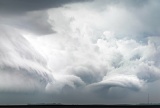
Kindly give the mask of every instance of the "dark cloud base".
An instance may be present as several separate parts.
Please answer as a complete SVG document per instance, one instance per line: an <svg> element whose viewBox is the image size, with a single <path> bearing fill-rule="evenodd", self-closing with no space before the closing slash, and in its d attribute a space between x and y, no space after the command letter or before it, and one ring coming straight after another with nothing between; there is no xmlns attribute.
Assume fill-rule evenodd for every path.
<svg viewBox="0 0 160 108"><path fill-rule="evenodd" d="M22 13L30 11L41 10L49 8L54 8L59 7L63 5L69 3L80 2L87 1L85 0L76 0L78 1L72 0L11 0L13 1L9 0L0 0L0 12L5 13L13 14Z"/></svg>

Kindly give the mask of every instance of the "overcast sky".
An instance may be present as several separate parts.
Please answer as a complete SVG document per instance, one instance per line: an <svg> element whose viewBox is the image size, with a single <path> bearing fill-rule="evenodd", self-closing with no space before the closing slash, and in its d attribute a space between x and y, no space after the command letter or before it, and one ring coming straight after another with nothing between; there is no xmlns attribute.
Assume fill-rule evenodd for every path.
<svg viewBox="0 0 160 108"><path fill-rule="evenodd" d="M0 0L0 104L23 104L46 103L79 104L131 104L148 103L148 94L150 94L150 103L160 103L160 85L160 45L159 41L160 27L160 1L158 0L76 0L78 1L70 0Z"/></svg>

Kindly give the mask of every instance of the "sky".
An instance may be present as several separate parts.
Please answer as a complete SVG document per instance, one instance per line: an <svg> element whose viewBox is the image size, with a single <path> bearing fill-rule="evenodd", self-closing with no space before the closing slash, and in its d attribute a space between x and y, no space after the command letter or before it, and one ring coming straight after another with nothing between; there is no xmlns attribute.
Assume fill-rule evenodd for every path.
<svg viewBox="0 0 160 108"><path fill-rule="evenodd" d="M131 104L148 103L148 93L149 95L149 103L159 103L160 101L160 49L159 37L160 31L160 1L158 0L76 0L78 1L70 0L0 0L0 105L21 104L54 103L71 104Z"/></svg>

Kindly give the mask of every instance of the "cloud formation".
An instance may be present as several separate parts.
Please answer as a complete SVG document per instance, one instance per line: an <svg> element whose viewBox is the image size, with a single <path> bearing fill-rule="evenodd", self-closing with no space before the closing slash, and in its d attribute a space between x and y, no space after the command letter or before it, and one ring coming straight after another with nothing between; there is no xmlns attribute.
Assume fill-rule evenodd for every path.
<svg viewBox="0 0 160 108"><path fill-rule="evenodd" d="M1 78L0 84L1 88L0 91L6 92L11 91L19 92L32 91L39 90L39 88L44 88L47 83L52 81L53 79L49 72L46 68L47 63L43 57L37 53L26 39L20 34L15 31L17 30L13 28L5 25L1 25L0 34L1 32L0 41L0 52L1 50L0 59L1 59L0 64L1 72L0 74Z"/></svg>
<svg viewBox="0 0 160 108"><path fill-rule="evenodd" d="M108 100L108 102L125 97L132 93L138 92L139 93L145 91L149 84L156 82L160 79L160 62L158 58L160 53L159 35L159 26L158 22L159 18L158 11L159 13L159 1L153 1L149 0L145 1L133 1L127 0L121 1L119 0L93 1L70 3L66 4L62 2L55 2L55 6L46 5L34 7L31 11L24 8L25 16L14 15L12 19L5 20L5 16L1 18L0 33L1 31L0 40L0 72L0 92L27 92L32 93L36 91L43 91L42 95L46 95L46 100L50 101L50 95L55 97L53 101L68 103L83 103L84 97L85 95L89 103L105 103L104 98ZM52 3L48 1L44 3ZM119 100L116 102L123 102ZM59 4L65 4L62 6Z"/></svg>
<svg viewBox="0 0 160 108"><path fill-rule="evenodd" d="M47 9L51 8L55 8L60 7L66 4L71 3L81 2L85 2L85 0L74 1L72 0L54 0L56 1L48 0L43 1L35 0L36 1L28 0L17 0L13 1L7 0L0 0L0 13L1 17L0 18L0 22L8 25L8 24L18 28L27 30L30 32L36 33L37 34L41 36L47 34L55 33L57 32L53 30L51 25L47 22L48 18L48 14L46 12Z"/></svg>
<svg viewBox="0 0 160 108"><path fill-rule="evenodd" d="M50 8L63 6L63 5L68 3L79 2L81 1L82 2L86 0L73 1L75 0L54 0L56 1L48 0L44 1L34 0L35 1L29 0L17 0L13 1L7 0L0 0L0 5L1 3L0 7L1 13L5 14L7 13L14 14L21 13L29 11L42 10Z"/></svg>

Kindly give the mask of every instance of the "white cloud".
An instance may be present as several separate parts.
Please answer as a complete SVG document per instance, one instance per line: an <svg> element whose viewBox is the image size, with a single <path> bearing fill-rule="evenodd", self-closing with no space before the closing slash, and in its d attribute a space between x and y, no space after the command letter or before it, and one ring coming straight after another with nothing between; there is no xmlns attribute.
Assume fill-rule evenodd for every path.
<svg viewBox="0 0 160 108"><path fill-rule="evenodd" d="M128 88L132 90L136 90L136 91L141 89L143 86L143 80L139 80L136 76L132 75L127 75L112 73L114 74L104 77L103 81L93 84L88 86L88 88L92 90L99 89L104 89L102 88L110 89L112 87L117 87Z"/></svg>
<svg viewBox="0 0 160 108"><path fill-rule="evenodd" d="M52 75L51 77L50 73L46 67L47 63L43 57L39 54L36 51L24 37L16 31L17 30L13 28L8 26L2 25L0 27L1 28L0 31L1 35L0 36L0 53L1 51L0 57L1 61L0 62L0 69L1 67L0 74L1 78L0 79L0 91L6 92L8 91L25 92L39 90L43 89L47 83L53 80Z"/></svg>

